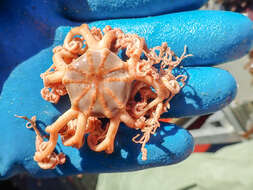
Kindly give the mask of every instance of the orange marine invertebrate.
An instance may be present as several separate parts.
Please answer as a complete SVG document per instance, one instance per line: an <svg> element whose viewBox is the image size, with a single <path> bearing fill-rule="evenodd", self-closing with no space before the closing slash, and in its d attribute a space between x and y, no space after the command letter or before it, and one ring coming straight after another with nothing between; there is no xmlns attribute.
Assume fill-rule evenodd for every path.
<svg viewBox="0 0 253 190"><path fill-rule="evenodd" d="M41 77L43 79L44 87L41 91L42 97L46 100L56 104L61 96L68 94L71 102L71 108L62 115L52 124L46 128L46 132L49 133L49 140L43 143L43 148L37 148L34 158L37 162L45 164L53 156L59 134L64 145L79 148L83 146L85 140L83 135L88 134L87 143L90 148L95 151L104 151L111 154L114 150L114 141L120 122L124 123L129 127L135 129L139 129L145 134L137 141L138 136L132 138L134 142L142 144L143 160L147 159L147 153L145 146L151 134L155 133L156 128L160 126L158 121L162 113L169 109L169 102L174 95L178 93L186 80L186 76L181 75L177 76L172 75L172 71L182 60L191 55L186 55L186 46L181 57L177 57L164 42L160 47L148 49L144 39L135 34L125 34L119 29L113 29L109 26L104 27L103 32L99 29L94 27L90 30L86 23L78 27L72 28L65 38L63 46L54 47L53 64ZM120 50L125 50L125 54L127 58L124 61L117 56ZM160 64L159 70L154 67L155 64ZM101 118L107 118L108 122L104 123ZM55 164L53 166L47 168L54 168ZM59 161L55 163L63 163Z"/></svg>

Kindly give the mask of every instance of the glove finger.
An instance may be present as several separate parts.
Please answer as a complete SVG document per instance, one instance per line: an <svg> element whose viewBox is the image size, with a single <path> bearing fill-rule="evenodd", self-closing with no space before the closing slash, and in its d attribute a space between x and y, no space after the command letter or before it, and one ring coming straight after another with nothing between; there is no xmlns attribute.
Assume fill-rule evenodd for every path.
<svg viewBox="0 0 253 190"><path fill-rule="evenodd" d="M179 0L175 1L171 0L163 1L165 0L149 0L145 1L141 0L132 0L124 1L120 0L104 1L98 0L86 1L72 0L71 2L66 0L58 0L52 4L56 11L66 18L77 21L87 21L104 19L117 18L121 18L138 17L158 15L173 12L192 10L200 8L203 4L207 2L207 0Z"/></svg>
<svg viewBox="0 0 253 190"><path fill-rule="evenodd" d="M191 153L193 149L194 143L192 136L186 130L175 125L161 122L161 126L157 130L156 134L152 135L145 147L147 150L147 160L142 160L141 145L134 143L131 139L137 134L141 134L141 132L127 127L123 124L120 125L115 141L115 148L113 154L107 154L103 152L94 152L85 144L80 150L70 147L64 147L59 139L56 150L66 154L66 162L64 165L60 165L52 170L42 170L33 159L33 157L35 150L34 144L35 138L35 134L33 131L29 130L24 127L24 121L20 121L19 119L14 119L6 121L11 127L15 123L16 130L13 130L13 127L5 128L4 131L7 135L0 139L1 150L0 171L0 179L5 179L20 173L27 173L35 177L49 177L64 176L82 173L92 172L96 173L111 172L119 172L139 170L147 168L175 164L187 158Z"/></svg>
<svg viewBox="0 0 253 190"><path fill-rule="evenodd" d="M1 96L1 104L4 108L0 111L4 111L2 115L6 115L7 111L12 114L10 120L14 114L29 115L33 114L35 115L39 114L42 120L48 120L50 124L58 115L63 113L71 107L67 96L62 97L58 104L50 104L41 98L40 91L43 87L43 83L39 75L49 68L48 60L52 57L51 48L48 48L17 67L13 71L5 83ZM163 116L170 117L185 117L202 114L207 114L219 110L231 102L235 97L237 89L236 82L229 72L218 68L206 67L184 67L174 71L175 75L182 74L187 76L187 79L185 87L181 89L180 93L175 96L172 100L170 110Z"/></svg>
<svg viewBox="0 0 253 190"><path fill-rule="evenodd" d="M163 114L163 117L187 117L212 113L221 109L230 103L235 98L237 91L237 85L235 80L231 74L228 71L217 68L209 67L185 67L177 72L175 69L176 74L182 74L187 76L186 84L176 96L172 99L170 104L171 108L167 112Z"/></svg>
<svg viewBox="0 0 253 190"><path fill-rule="evenodd" d="M173 51L179 56L183 53L185 44L188 48L188 53L193 54L193 56L183 60L181 65L188 66L212 66L239 58L248 53L252 45L253 37L253 23L249 18L237 13L221 11L191 11L187 12L184 12L152 17L133 19L118 19L93 22L89 24L90 28L94 26L103 29L107 24L115 28L120 28L126 33L135 33L142 37L144 37L149 48L159 46L166 41ZM64 38L71 28L72 27L60 27L56 30L55 41L55 45L62 45Z"/></svg>
<svg viewBox="0 0 253 190"><path fill-rule="evenodd" d="M191 11L189 12L175 13L167 15L135 19L128 19L104 21L100 21L91 23L90 26L95 26L103 29L106 25L110 25L115 28L120 28L127 33L136 33L140 36L145 38L149 48L161 45L162 42L167 42L173 51L179 56L182 54L185 44L188 48L188 53L193 54L193 57L190 57L183 61L183 66L205 66L216 65L221 63L239 58L247 53L252 46L253 34L253 25L249 18L237 13L220 11ZM66 28L64 34L64 29L58 31L56 37L58 40L57 36L64 37L69 30Z"/></svg>
<svg viewBox="0 0 253 190"><path fill-rule="evenodd" d="M136 19L130 19L103 21L90 23L90 27L95 26L102 29L107 25L120 28L125 32L132 33L136 33L145 38L149 47L153 47L161 45L162 42L168 42L168 44L178 56L182 54L185 45L189 46L187 51L195 56L189 57L183 61L182 65L194 66L213 65L239 58L249 51L251 47L253 36L252 23L248 18L236 13L216 11L193 11L191 12L178 13L167 15ZM2 75L3 80L0 80L0 92L2 87L3 83L10 71L15 65L31 55L43 46L44 48L53 41L53 37L48 33L43 30L43 32L36 33L37 24L36 24L30 32L18 28L22 35L18 36L10 30L10 32L2 34L3 38L18 39L6 44L5 40L2 48L4 52L3 63L5 63L1 65L2 71L5 67L6 71ZM56 30L55 39L53 46L62 45L65 37L71 27L60 27ZM34 40L29 41L29 43L18 43L22 41L24 36L33 36ZM45 33L49 36L45 38L41 35ZM82 23L71 23L79 26ZM48 31L54 30L55 25ZM11 45L19 48L8 47ZM42 43L37 43L38 39Z"/></svg>

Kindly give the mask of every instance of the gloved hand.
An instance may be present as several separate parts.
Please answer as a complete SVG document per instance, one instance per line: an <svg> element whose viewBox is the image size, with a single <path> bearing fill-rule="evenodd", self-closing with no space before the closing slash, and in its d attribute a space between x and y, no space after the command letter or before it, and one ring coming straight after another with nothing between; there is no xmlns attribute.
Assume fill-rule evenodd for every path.
<svg viewBox="0 0 253 190"><path fill-rule="evenodd" d="M63 146L60 140L58 141L57 150L65 153L67 157L66 163L53 170L41 170L33 159L35 148L35 132L25 128L25 121L14 117L15 114L29 116L36 115L38 120L37 125L43 129L57 119L69 106L67 97L55 105L43 100L40 95L40 89L44 86L40 76L52 63L52 50L55 46L63 44L64 38L71 26L76 26L88 21L90 27L95 26L101 29L110 24L113 28L120 28L126 33L135 33L145 38L149 48L160 45L165 41L177 55L181 55L186 44L188 48L188 53L195 55L184 60L180 72L187 75L188 79L185 87L171 100L171 109L162 117L185 117L206 114L217 111L231 102L236 94L236 83L232 76L226 71L216 68L208 67L241 57L250 49L253 37L252 23L248 18L236 13L217 11L194 11L168 14L164 13L194 9L199 7L206 1L194 0L164 1L160 0L143 1L139 0L120 1L116 0L112 1L67 1L63 0L53 1L33 1L29 0L17 1L10 0L0 2L0 21L1 25L0 40L1 63L0 68L0 106L1 126L0 149L0 178L6 178L19 173L27 172L36 177L45 177L69 175L87 172L115 172L135 170L178 163L186 158L193 150L193 139L187 131L175 125L163 123L146 146L148 153L148 160L142 161L141 157L140 146L132 142L132 138L138 131L128 128L121 124L115 140L115 152L109 155L103 152L92 152L86 144L79 150ZM94 21L101 19L147 16L151 16L144 18L121 19Z"/></svg>

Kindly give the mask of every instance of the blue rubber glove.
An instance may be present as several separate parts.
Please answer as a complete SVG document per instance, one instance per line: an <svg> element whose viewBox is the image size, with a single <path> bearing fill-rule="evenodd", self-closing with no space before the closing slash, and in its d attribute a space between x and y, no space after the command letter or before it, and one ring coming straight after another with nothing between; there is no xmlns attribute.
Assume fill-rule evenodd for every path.
<svg viewBox="0 0 253 190"><path fill-rule="evenodd" d="M59 139L57 150L65 153L67 157L66 163L53 170L41 170L33 159L35 148L35 132L25 128L25 121L14 117L15 114L29 116L36 115L38 120L37 125L43 129L53 122L69 108L68 97L64 97L56 106L43 100L40 95L40 89L44 86L40 76L52 63L52 47L62 44L65 36L72 26L80 25L88 20L90 27L95 26L102 29L106 25L120 28L126 33L135 33L145 38L149 47L160 45L163 41L167 43L177 55L182 55L184 45L188 45L188 53L195 55L183 61L183 67L179 72L188 75L187 85L171 100L171 109L162 116L167 117L184 117L205 114L217 111L231 102L236 94L236 82L228 72L217 68L207 67L238 58L249 51L253 40L252 22L242 15L229 12L205 11L194 11L160 15L164 13L194 9L199 7L206 1L200 0L170 0L166 1L158 0L130 0L126 1L114 0L109 3L100 0L76 1L61 0L53 1L34 1L30 0L16 1L9 0L0 2L0 51L1 55L0 72L0 108L1 126L0 149L0 178L4 179L19 173L27 172L36 177L47 177L69 175L87 172L115 172L135 170L178 163L186 158L192 152L194 143L192 137L186 130L171 124L162 123L156 134L152 137L146 147L148 151L148 158L145 162L141 160L140 146L131 141L132 137L139 132L121 125L115 139L115 150L113 154L99 153L91 151L86 144L79 150L69 147L64 147ZM146 16L159 15L143 18L105 20L94 21L100 19Z"/></svg>

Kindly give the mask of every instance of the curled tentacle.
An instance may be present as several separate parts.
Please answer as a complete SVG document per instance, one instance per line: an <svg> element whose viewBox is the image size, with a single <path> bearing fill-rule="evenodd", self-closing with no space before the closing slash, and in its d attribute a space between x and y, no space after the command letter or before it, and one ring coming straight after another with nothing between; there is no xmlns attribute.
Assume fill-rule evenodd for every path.
<svg viewBox="0 0 253 190"><path fill-rule="evenodd" d="M102 40L103 36L103 34L101 30L101 29L94 27L92 27L91 30L92 35L93 35L96 40Z"/></svg>
<svg viewBox="0 0 253 190"><path fill-rule="evenodd" d="M51 91L49 88L45 87L42 89L41 90L41 95L43 99L52 103L58 103L58 102L60 98L60 96L63 96L67 94L66 88L62 85L56 85L52 87L51 86Z"/></svg>
<svg viewBox="0 0 253 190"><path fill-rule="evenodd" d="M75 134L77 126L77 119L72 119L74 120L70 120L59 132L59 133L61 137L61 141L62 139L63 144Z"/></svg>
<svg viewBox="0 0 253 190"><path fill-rule="evenodd" d="M82 55L87 49L88 48L84 47L85 43L83 39L78 37L76 37L72 39L68 44L64 44L64 46L63 47L67 49L70 52L74 54Z"/></svg>
<svg viewBox="0 0 253 190"><path fill-rule="evenodd" d="M102 126L102 123L99 124L101 125L97 125L95 129L94 127L94 130L90 132L90 133L87 139L87 143L91 149L96 149L94 148L98 146L98 144L100 144L105 138L109 127L109 123L108 122L103 130ZM104 149L106 149L105 147Z"/></svg>
<svg viewBox="0 0 253 190"><path fill-rule="evenodd" d="M49 88L43 87L45 88L41 89L41 95L43 99L49 102L57 104L55 103L59 103L58 102L60 98L60 95L54 92L53 89L51 92Z"/></svg>
<svg viewBox="0 0 253 190"><path fill-rule="evenodd" d="M61 153L57 154L54 152L50 153L52 154L47 155L47 157L42 159L43 160L36 160L36 158L34 158L38 163L39 166L43 169L53 169L58 165L64 164L66 160L65 155L66 154ZM30 119L24 116L21 116L15 115L16 117L24 119L28 121L26 125L27 128L33 128L36 134L36 142L35 140L36 153L41 152L45 150L48 144L48 142L46 141L44 141L43 136L42 136L37 128L36 121L36 116L34 116Z"/></svg>
<svg viewBox="0 0 253 190"><path fill-rule="evenodd" d="M35 159L38 163L39 166L43 169L54 169L57 165L61 165L65 163L66 159L65 154L61 153L57 154L54 152L53 152L45 158L39 161L38 161ZM40 152L44 151L47 145L47 142L43 141L43 139L42 139L37 136L36 137L36 152Z"/></svg>

